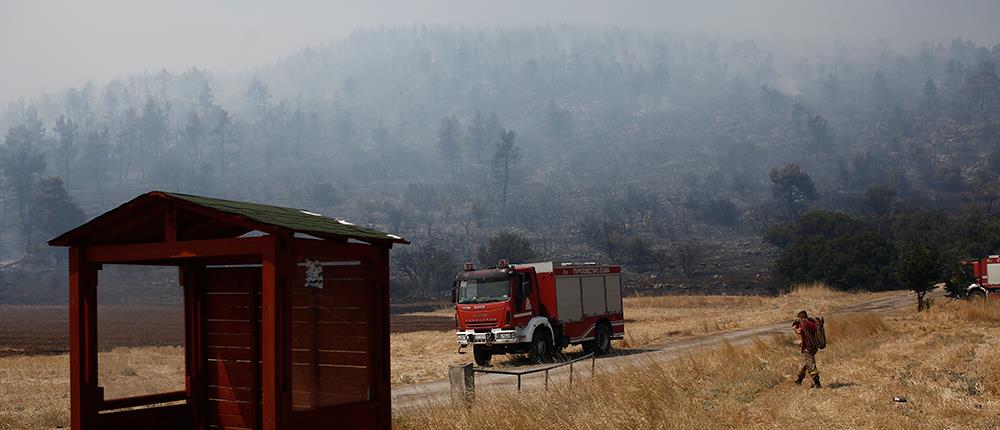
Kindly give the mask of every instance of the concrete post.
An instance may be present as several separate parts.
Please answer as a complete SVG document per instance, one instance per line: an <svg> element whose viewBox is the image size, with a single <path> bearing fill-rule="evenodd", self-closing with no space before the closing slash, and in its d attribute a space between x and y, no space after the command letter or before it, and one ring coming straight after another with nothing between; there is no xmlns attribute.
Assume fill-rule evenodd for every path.
<svg viewBox="0 0 1000 430"><path fill-rule="evenodd" d="M453 404L467 407L471 407L475 397L475 381L472 363L465 364L454 364L449 367L450 395Z"/></svg>

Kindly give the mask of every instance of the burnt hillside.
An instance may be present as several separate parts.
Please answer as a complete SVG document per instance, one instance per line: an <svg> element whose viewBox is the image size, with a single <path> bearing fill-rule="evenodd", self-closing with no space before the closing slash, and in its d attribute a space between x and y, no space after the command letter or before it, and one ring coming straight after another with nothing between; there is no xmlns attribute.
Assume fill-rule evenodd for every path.
<svg viewBox="0 0 1000 430"><path fill-rule="evenodd" d="M461 262L491 255L489 240L506 231L528 240L533 259L613 261L625 265L632 289L767 293L781 286L771 271L782 250L762 240L762 232L816 207L857 214L922 209L989 216L1000 196L1000 50L958 38L946 44L924 43L899 51L869 47L850 48L817 42L804 52L799 45L631 30L540 26L477 30L443 27L359 31L343 40L302 50L265 67L229 76L198 69L129 75L110 82L91 83L7 105L0 114L4 137L0 150L0 302L65 302L64 262L42 244L60 231L152 188L306 208L404 236L415 244L394 250L394 293L399 300L443 296ZM175 290L151 296L135 293L128 278L101 298L116 302L171 301ZM892 191L881 202L865 197L872 189Z"/></svg>

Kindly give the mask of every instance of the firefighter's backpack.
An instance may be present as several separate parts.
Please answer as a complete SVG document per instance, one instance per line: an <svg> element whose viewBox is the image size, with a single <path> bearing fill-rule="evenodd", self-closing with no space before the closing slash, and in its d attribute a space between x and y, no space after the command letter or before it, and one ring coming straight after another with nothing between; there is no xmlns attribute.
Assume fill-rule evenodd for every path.
<svg viewBox="0 0 1000 430"><path fill-rule="evenodd" d="M825 331L825 321L823 317L816 317L816 324L817 328L816 331L816 338L817 344L816 346L820 349L824 349L827 345L827 341Z"/></svg>

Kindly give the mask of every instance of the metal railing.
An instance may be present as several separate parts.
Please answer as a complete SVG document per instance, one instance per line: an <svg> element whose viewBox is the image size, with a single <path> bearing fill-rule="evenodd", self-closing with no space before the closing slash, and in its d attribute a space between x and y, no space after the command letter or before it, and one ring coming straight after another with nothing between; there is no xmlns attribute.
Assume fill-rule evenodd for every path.
<svg viewBox="0 0 1000 430"><path fill-rule="evenodd" d="M543 367L523 370L510 370L488 369L472 368L473 372L492 374L512 375L517 376L517 388L520 393L522 386L522 376L540 372L545 372L545 389L548 390L549 380L549 371L558 368L569 365L569 383L573 384L573 364L580 361L591 358L591 376L595 372L596 356L594 352L577 358L572 360Z"/></svg>

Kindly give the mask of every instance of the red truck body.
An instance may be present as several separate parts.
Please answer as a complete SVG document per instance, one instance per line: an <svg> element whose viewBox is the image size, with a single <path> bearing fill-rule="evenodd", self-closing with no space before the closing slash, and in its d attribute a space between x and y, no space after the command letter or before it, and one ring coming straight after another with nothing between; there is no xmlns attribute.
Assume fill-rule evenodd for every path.
<svg viewBox="0 0 1000 430"><path fill-rule="evenodd" d="M461 348L472 345L479 365L487 364L492 354L529 352L538 361L544 360L568 345L582 344L585 349L604 354L611 349L610 340L624 337L624 318L622 304L620 267L613 265L562 263L548 262L506 265L503 261L497 268L474 270L470 267L456 276L456 302L457 341Z"/></svg>
<svg viewBox="0 0 1000 430"><path fill-rule="evenodd" d="M970 296L996 299L1000 299L1000 256L996 255L992 255L978 260L966 261L965 264L971 265L974 276L974 283L967 288L967 292Z"/></svg>

